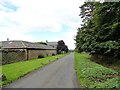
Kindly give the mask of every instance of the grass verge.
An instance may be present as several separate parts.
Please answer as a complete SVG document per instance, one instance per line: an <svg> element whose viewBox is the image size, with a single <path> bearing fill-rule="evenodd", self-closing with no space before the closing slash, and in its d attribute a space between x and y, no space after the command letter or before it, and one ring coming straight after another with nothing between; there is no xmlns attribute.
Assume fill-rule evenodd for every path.
<svg viewBox="0 0 120 90"><path fill-rule="evenodd" d="M50 56L40 59L35 59L27 61L23 61L15 63L3 65L4 66L0 67L0 70L2 67L2 73L6 76L7 80L3 81L0 82L0 85L5 85L12 82L25 75L32 71L42 67L58 59L59 58L63 57L65 54L60 54L62 55Z"/></svg>
<svg viewBox="0 0 120 90"><path fill-rule="evenodd" d="M119 84L120 80L120 76L119 75L117 71L116 73L116 71L105 67L96 63L91 61L90 59L90 55L89 55L85 53L80 53L82 54L75 53L75 60L77 75L81 86L88 88L120 88Z"/></svg>

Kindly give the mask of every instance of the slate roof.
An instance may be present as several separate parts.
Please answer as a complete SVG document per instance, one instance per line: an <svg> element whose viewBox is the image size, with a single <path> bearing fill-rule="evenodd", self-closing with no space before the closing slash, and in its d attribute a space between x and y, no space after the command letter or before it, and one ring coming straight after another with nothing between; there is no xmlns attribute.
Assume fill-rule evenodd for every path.
<svg viewBox="0 0 120 90"><path fill-rule="evenodd" d="M20 41L14 40L16 41L2 41L2 48L6 48L7 50L7 48L16 49L56 49L52 47L47 45L39 44L25 41Z"/></svg>

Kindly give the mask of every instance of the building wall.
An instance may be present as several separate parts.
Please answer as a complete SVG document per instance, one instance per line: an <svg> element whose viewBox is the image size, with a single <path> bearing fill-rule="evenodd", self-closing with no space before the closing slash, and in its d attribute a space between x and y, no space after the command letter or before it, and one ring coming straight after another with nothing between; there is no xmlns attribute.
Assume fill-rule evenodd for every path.
<svg viewBox="0 0 120 90"><path fill-rule="evenodd" d="M56 50L28 50L28 59L32 59L39 58L37 57L41 55L44 56L52 56L52 54L56 54Z"/></svg>
<svg viewBox="0 0 120 90"><path fill-rule="evenodd" d="M17 50L13 49L15 50L9 49L7 50L3 50L2 53L2 64L7 64L15 62L17 62L21 61L26 60L26 54L24 49L19 49Z"/></svg>
<svg viewBox="0 0 120 90"><path fill-rule="evenodd" d="M56 50L33 50L19 49L6 49L2 51L2 64L7 64L16 62L23 61L29 59L27 60L32 59L37 59L39 55L47 56L51 56L52 54L56 54Z"/></svg>

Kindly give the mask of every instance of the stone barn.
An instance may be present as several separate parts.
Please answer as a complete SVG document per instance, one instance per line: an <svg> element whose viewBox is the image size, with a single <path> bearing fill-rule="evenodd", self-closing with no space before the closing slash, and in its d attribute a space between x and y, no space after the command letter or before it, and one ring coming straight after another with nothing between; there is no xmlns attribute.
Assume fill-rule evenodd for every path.
<svg viewBox="0 0 120 90"><path fill-rule="evenodd" d="M16 62L25 60L36 59L42 56L45 57L43 56L47 56L56 55L56 48L54 48L50 46L41 44L33 43L25 41L4 41L0 42L2 43L0 51L1 54L2 52L2 59L1 57L2 61L2 64L6 64Z"/></svg>
<svg viewBox="0 0 120 90"><path fill-rule="evenodd" d="M49 41L45 42L47 43L47 45L54 47L52 48L57 48L58 42L47 42Z"/></svg>

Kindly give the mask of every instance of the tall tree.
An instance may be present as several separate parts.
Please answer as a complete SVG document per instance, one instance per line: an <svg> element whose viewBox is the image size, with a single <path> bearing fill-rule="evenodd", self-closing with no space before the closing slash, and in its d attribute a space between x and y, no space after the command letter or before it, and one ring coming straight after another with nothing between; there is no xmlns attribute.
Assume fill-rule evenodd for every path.
<svg viewBox="0 0 120 90"><path fill-rule="evenodd" d="M83 23L81 28L78 28L78 30L75 41L76 41L76 49L78 52L83 51L104 55L109 55L114 56L120 58L120 2L106 2L102 3L96 2L86 2L88 3L84 3L80 8L81 9L81 13L80 15L83 19Z"/></svg>
<svg viewBox="0 0 120 90"><path fill-rule="evenodd" d="M58 54L64 52L62 51L68 52L68 49L67 44L66 46L63 40L60 40L59 42L58 40L57 51Z"/></svg>

